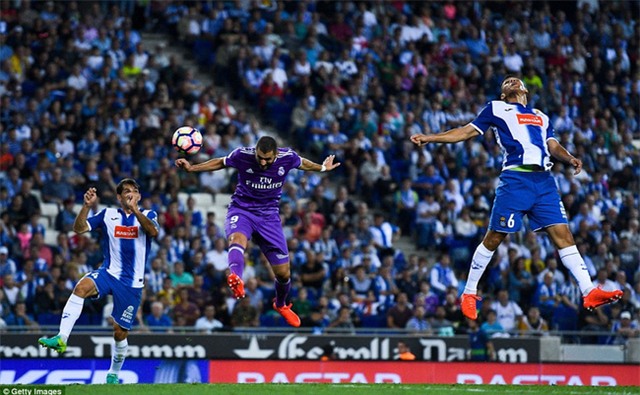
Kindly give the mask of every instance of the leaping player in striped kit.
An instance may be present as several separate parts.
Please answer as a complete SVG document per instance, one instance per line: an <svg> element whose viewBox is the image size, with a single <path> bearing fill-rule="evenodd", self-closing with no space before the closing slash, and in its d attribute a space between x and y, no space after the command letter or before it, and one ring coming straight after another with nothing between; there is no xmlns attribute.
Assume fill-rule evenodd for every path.
<svg viewBox="0 0 640 395"><path fill-rule="evenodd" d="M561 260L577 281L583 296L583 306L589 310L620 299L622 295L621 291L608 292L594 286L568 226L567 216L550 170L553 165L552 158L573 167L576 175L581 172L582 161L570 154L557 140L547 115L536 109L527 108L528 91L520 78L508 77L502 82L500 100L490 101L469 124L437 134L417 134L410 137L411 141L420 146L430 143L455 143L467 140L483 134L492 127L503 154L502 170L494 201L488 230L482 242L477 248L473 256L466 286L461 298L461 308L464 315L474 321L477 317L477 301L482 299L477 295L478 282L497 248L507 235L521 230L523 216L527 215L533 231L546 231L557 249Z"/></svg>

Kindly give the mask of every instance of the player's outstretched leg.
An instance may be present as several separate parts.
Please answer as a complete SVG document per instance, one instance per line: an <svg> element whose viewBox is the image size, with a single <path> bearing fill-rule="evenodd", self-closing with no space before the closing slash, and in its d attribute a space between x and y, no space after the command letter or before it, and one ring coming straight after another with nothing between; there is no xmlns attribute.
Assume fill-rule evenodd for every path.
<svg viewBox="0 0 640 395"><path fill-rule="evenodd" d="M242 279L235 273L231 273L227 278L227 283L234 295L235 299L241 299L245 297L244 283Z"/></svg>
<svg viewBox="0 0 640 395"><path fill-rule="evenodd" d="M615 302L622 298L624 292L620 290L611 291L607 291L603 290L599 287L592 289L584 298L583 301L583 305L587 310L591 311L596 308L606 304Z"/></svg>
<svg viewBox="0 0 640 395"><path fill-rule="evenodd" d="M461 297L461 310L464 316L470 319L475 320L477 319L477 311L478 311L476 302L482 300L482 298L474 294L469 294L463 293Z"/></svg>
<svg viewBox="0 0 640 395"><path fill-rule="evenodd" d="M611 291L606 291L599 288L594 288L583 259L576 246L572 245L558 250L559 255L564 266L568 268L571 274L575 278L577 283L580 288L583 295L583 306L590 311L600 306L617 301L622 297L623 292L619 290Z"/></svg>
<svg viewBox="0 0 640 395"><path fill-rule="evenodd" d="M108 384L119 384L120 382L118 376L125 361L128 348L128 341L126 337L128 331L123 329L116 324L114 326L114 342L112 346L112 355L110 367L107 373L106 382Z"/></svg>
<svg viewBox="0 0 640 395"><path fill-rule="evenodd" d="M120 382L117 374L113 373L109 373L108 375L107 373L106 382L108 384L120 384Z"/></svg>
<svg viewBox="0 0 640 395"><path fill-rule="evenodd" d="M474 253L470 267L465 289L461 297L461 310L464 316L475 321L477 318L477 302L483 299L476 295L478 283L491 259L493 256L494 252L486 248L483 243L480 243Z"/></svg>
<svg viewBox="0 0 640 395"><path fill-rule="evenodd" d="M275 286L275 291L276 297L273 304L273 308L279 313L280 313L288 324L294 327L298 327L301 325L301 321L299 317L291 308L292 304L286 304L286 299L290 290L291 286L291 279L289 278L286 282L282 283L277 278L274 280Z"/></svg>
<svg viewBox="0 0 640 395"><path fill-rule="evenodd" d="M57 335L50 338L44 337L39 338L38 343L42 346L53 350L59 353L65 353L67 346L66 342L62 339L60 335Z"/></svg>
<svg viewBox="0 0 640 395"><path fill-rule="evenodd" d="M242 279L244 264L244 253L245 249L240 244L234 243L229 246L228 258L230 274L227 278L227 283L237 300L245 297L244 283Z"/></svg>
<svg viewBox="0 0 640 395"><path fill-rule="evenodd" d="M291 308L292 304L285 305L280 307L279 308L274 301L273 307L285 320L288 324L294 327L298 327L301 325L301 321L299 317Z"/></svg>
<svg viewBox="0 0 640 395"><path fill-rule="evenodd" d="M51 349L59 353L66 352L68 338L74 326L82 311L84 300L85 299L73 293L68 299L63 310L61 319L59 332L57 335L50 338L42 337L37 342L42 346Z"/></svg>

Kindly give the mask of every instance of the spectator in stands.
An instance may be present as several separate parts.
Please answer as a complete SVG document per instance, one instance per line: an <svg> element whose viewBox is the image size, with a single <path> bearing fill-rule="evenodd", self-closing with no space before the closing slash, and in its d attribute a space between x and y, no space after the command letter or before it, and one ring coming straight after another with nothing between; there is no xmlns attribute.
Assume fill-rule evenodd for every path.
<svg viewBox="0 0 640 395"><path fill-rule="evenodd" d="M409 302L408 297L406 293L399 293L396 299L396 304L390 308L387 312L387 328L406 328L407 322L411 319L413 314L412 310L412 306Z"/></svg>
<svg viewBox="0 0 640 395"><path fill-rule="evenodd" d="M395 192L394 198L397 222L403 235L412 235L415 225L416 210L419 200L418 193L412 189L412 184L411 179L407 178L402 181L400 189Z"/></svg>
<svg viewBox="0 0 640 395"><path fill-rule="evenodd" d="M486 312L486 321L480 325L480 329L484 331L490 338L501 337L509 337L509 333L505 330L501 324L497 319L497 314L495 310L491 309Z"/></svg>
<svg viewBox="0 0 640 395"><path fill-rule="evenodd" d="M440 205L435 199L432 193L426 192L418 203L416 210L416 240L417 238L416 245L419 249L430 249L435 246L435 239L434 234L437 215L440 210Z"/></svg>
<svg viewBox="0 0 640 395"><path fill-rule="evenodd" d="M17 270L16 264L14 260L8 257L9 251L8 247L3 244L0 248L0 278L4 279L7 274L11 275L16 274Z"/></svg>
<svg viewBox="0 0 640 395"><path fill-rule="evenodd" d="M231 324L234 328L249 327L257 327L259 324L259 313L256 309L251 303L251 299L248 295L243 298L238 300L233 308L231 315Z"/></svg>
<svg viewBox="0 0 640 395"><path fill-rule="evenodd" d="M327 327L340 332L351 333L355 333L355 328L356 328L352 319L352 309L347 306L342 306L338 309L338 313L335 319L331 321Z"/></svg>
<svg viewBox="0 0 640 395"><path fill-rule="evenodd" d="M515 331L523 317L523 311L517 303L509 299L509 294L507 290L503 289L498 292L498 299L492 303L491 307L496 312L498 321L504 330L508 332Z"/></svg>
<svg viewBox="0 0 640 395"><path fill-rule="evenodd" d="M52 172L52 179L45 184L42 189L42 197L45 202L58 204L59 208L63 206L66 199L71 199L75 200L75 192L72 185L62 178L62 170L59 168L55 168Z"/></svg>
<svg viewBox="0 0 640 395"><path fill-rule="evenodd" d="M407 323L405 328L412 332L420 332L424 334L430 330L430 325L426 317L426 312L424 306L420 305L416 305L414 309L413 316Z"/></svg>
<svg viewBox="0 0 640 395"><path fill-rule="evenodd" d="M54 229L58 231L67 233L72 231L75 220L77 214L74 210L74 199L69 198L64 201L63 206L55 218L55 222Z"/></svg>
<svg viewBox="0 0 640 395"><path fill-rule="evenodd" d="M387 255L394 255L395 253L393 245L394 241L400 236L400 229L386 220L384 214L378 211L374 216L374 221L369 229L373 244L377 249L379 257L382 259Z"/></svg>
<svg viewBox="0 0 640 395"><path fill-rule="evenodd" d="M200 316L200 311L196 304L192 302L189 298L189 293L187 288L183 287L178 290L178 302L173 308L172 312L174 321L178 322L181 317L184 323L185 324L181 326L193 326L195 322Z"/></svg>
<svg viewBox="0 0 640 395"><path fill-rule="evenodd" d="M192 286L194 282L193 274L185 271L184 262L179 261L174 264L174 268L173 273L170 274L169 277L171 280L173 287L178 288L185 286Z"/></svg>
<svg viewBox="0 0 640 395"><path fill-rule="evenodd" d="M551 320L561 300L561 296L558 291L557 283L554 281L553 272L547 272L544 277L542 282L538 286L534 299L535 299L534 305L540 308L542 317L549 321Z"/></svg>
<svg viewBox="0 0 640 395"><path fill-rule="evenodd" d="M454 323L450 321L445 317L447 313L445 307L441 305L436 308L435 314L430 323L433 330L433 333L439 336L454 336Z"/></svg>
<svg viewBox="0 0 640 395"><path fill-rule="evenodd" d="M431 288L439 297L441 301L443 301L448 287L458 288L458 280L452 267L451 266L451 257L447 254L441 254L440 259L435 263L430 272L430 282Z"/></svg>
<svg viewBox="0 0 640 395"><path fill-rule="evenodd" d="M31 314L27 313L26 305L24 301L18 301L14 307L14 311L4 318L6 325L11 326L13 330L22 332L23 333L32 331L36 331L39 327L38 323L35 319Z"/></svg>
<svg viewBox="0 0 640 395"><path fill-rule="evenodd" d="M547 335L549 330L548 324L541 316L540 311L538 307L533 306L529 308L526 316L521 319L518 324L518 328L520 335L529 336L540 336Z"/></svg>
<svg viewBox="0 0 640 395"><path fill-rule="evenodd" d="M171 333L172 331L171 326L172 328L173 323L170 317L165 311L165 307L162 302L156 301L151 304L151 311L145 318L145 322L152 332L160 332Z"/></svg>
<svg viewBox="0 0 640 395"><path fill-rule="evenodd" d="M220 321L215 318L215 305L207 305L204 309L204 315L197 319L194 327L197 331L210 334L214 331L222 329L224 326Z"/></svg>

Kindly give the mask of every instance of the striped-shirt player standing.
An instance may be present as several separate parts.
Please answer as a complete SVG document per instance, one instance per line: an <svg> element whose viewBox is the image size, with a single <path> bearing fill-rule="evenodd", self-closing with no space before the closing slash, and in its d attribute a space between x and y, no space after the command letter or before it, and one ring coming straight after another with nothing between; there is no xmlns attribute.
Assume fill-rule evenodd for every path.
<svg viewBox="0 0 640 395"><path fill-rule="evenodd" d="M521 230L523 216L527 215L534 231L545 230L558 250L562 262L576 279L582 293L584 308L591 309L619 299L622 295L621 291L608 292L594 287L584 262L578 251L568 225L567 217L550 170L553 165L552 157L575 168L575 175L581 171L582 163L559 144L550 125L548 116L538 110L526 107L528 90L520 79L508 76L501 85L501 100L490 101L470 124L441 133L429 135L419 134L411 136L411 141L420 146L429 143L457 143L483 134L492 127L503 154L503 167L493 206L488 230L482 242L475 250L461 304L463 314L474 321L477 317L477 284L494 253L507 234Z"/></svg>
<svg viewBox="0 0 640 395"><path fill-rule="evenodd" d="M68 338L76 321L81 314L85 297L101 297L108 294L113 295L113 312L112 312L115 346L110 369L107 375L107 383L119 383L118 374L123 364L128 346L127 337L136 316L141 300L144 283L144 272L150 249L152 238L158 236L157 213L149 209L141 211L138 205L141 197L139 187L135 180L128 178L123 180L117 185L116 194L122 208L106 208L91 218L87 218L90 208L95 204L97 197L95 188L89 188L84 196L84 203L74 222L74 231L79 234L98 229L102 232L101 245L104 259L101 267L85 275L75 287L63 310L59 332L56 336L49 338L41 337L38 344L61 353L66 350Z"/></svg>

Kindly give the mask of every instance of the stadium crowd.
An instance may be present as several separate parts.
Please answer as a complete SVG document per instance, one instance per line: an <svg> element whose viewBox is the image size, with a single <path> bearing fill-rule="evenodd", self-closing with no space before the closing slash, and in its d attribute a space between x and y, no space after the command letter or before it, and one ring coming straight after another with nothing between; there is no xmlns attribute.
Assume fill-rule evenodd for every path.
<svg viewBox="0 0 640 395"><path fill-rule="evenodd" d="M491 134L456 145L415 147L407 138L414 133L435 133L470 122L486 102L496 98L505 75L521 76L530 91L530 105L548 113L561 143L585 163L578 177L560 163L552 169L577 242L595 284L625 291L622 301L590 313L583 309L579 289L559 261L547 237L524 228L501 245L482 283L481 324L493 336L538 335L552 329L611 332L611 336L585 337L575 341L620 343L638 334L640 302L639 150L640 128L640 27L637 2L514 2L302 1L36 2L2 1L0 11L0 317L11 329L56 324L62 307L80 277L102 263L97 238L73 236L74 205L90 185L97 188L101 205L115 205L115 184L124 177L135 177L142 187L144 207L158 211L161 228L149 265L138 330L172 331L191 326L204 331L285 324L270 307L274 287L268 264L255 248L247 249L246 298L236 302L224 282L228 254L219 216L199 209L196 200L179 201L178 192L232 193L231 174L178 174L169 138L175 128L189 124L202 130L205 140L202 157L224 156L239 146L253 145L263 133L259 117L274 126L282 139L314 160L334 153L343 164L332 178L296 171L283 190L281 214L289 245L294 283L293 306L307 328L351 331L359 327L394 328L445 336L466 332L458 301L470 255L484 233L502 162L501 149ZM150 49L143 38L143 32L169 32L217 82L207 86L161 45ZM79 324L108 325L109 302L87 301ZM55 245L45 244L40 202L56 203L60 210L52 225L58 233ZM399 235L412 236L419 253L406 254L393 246ZM247 108L234 108L229 99L244 100Z"/></svg>

